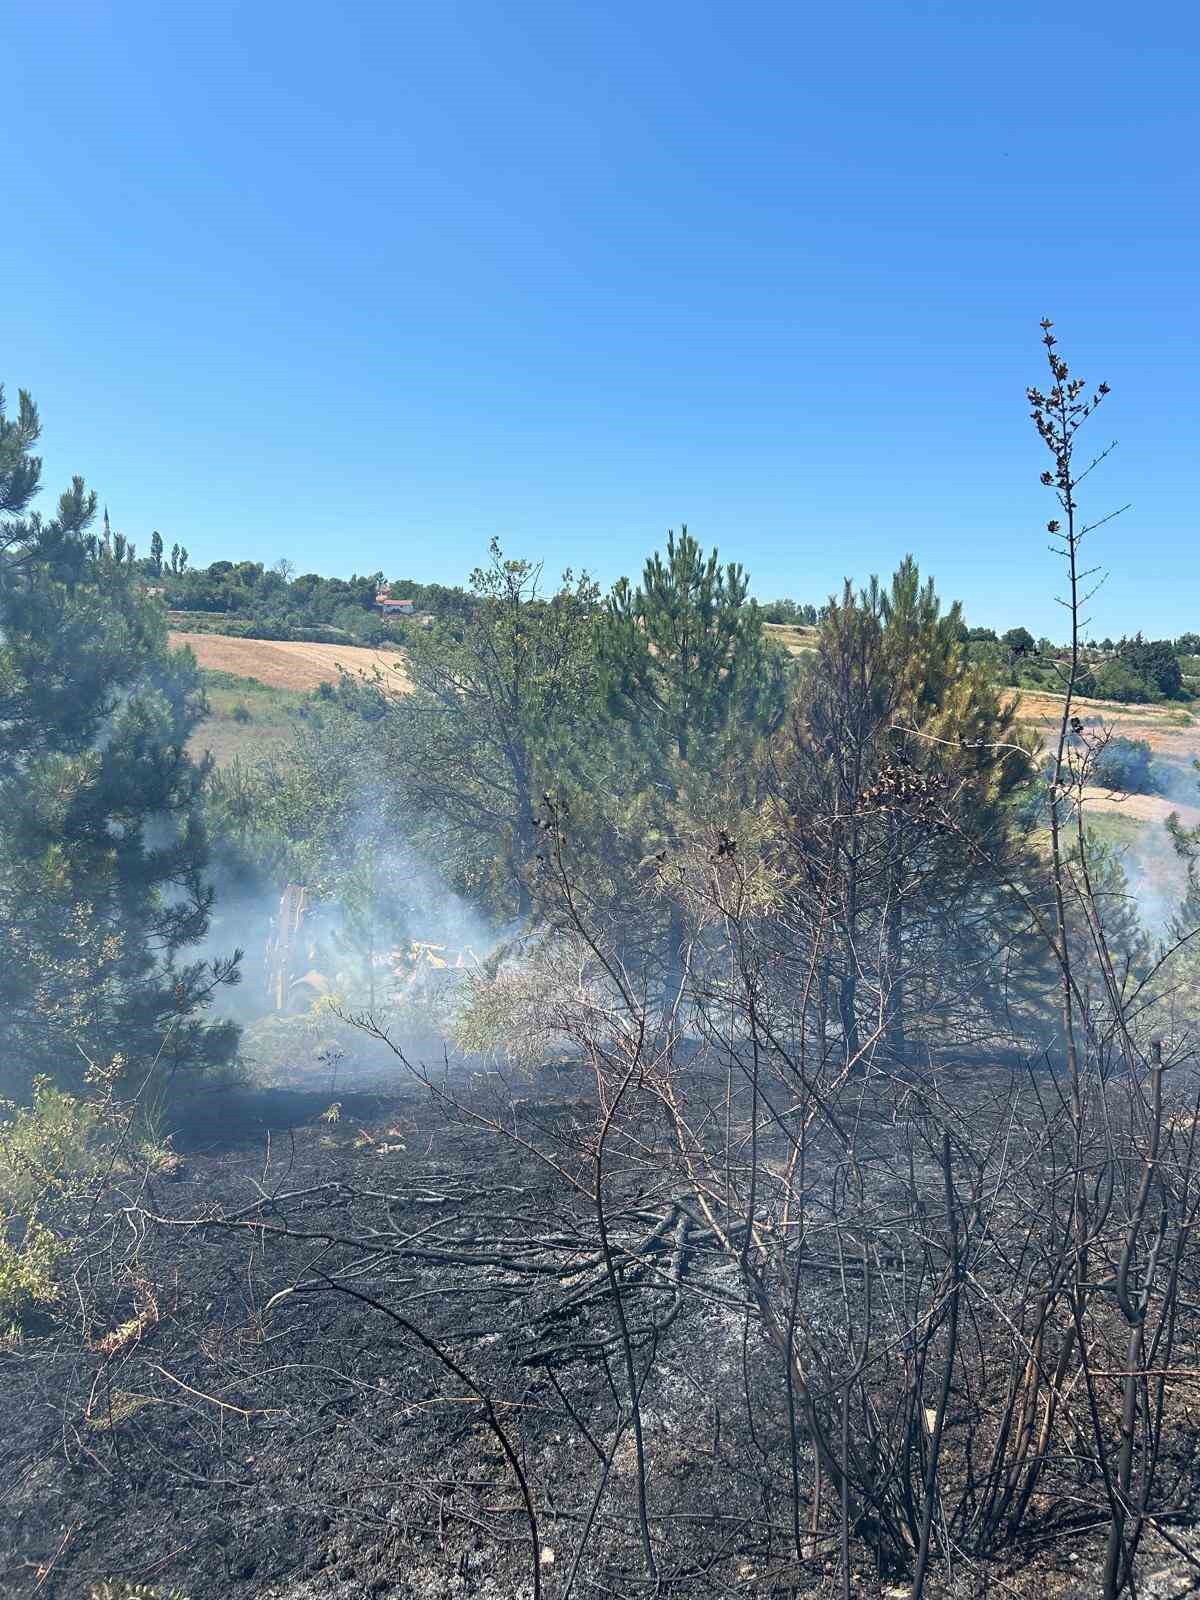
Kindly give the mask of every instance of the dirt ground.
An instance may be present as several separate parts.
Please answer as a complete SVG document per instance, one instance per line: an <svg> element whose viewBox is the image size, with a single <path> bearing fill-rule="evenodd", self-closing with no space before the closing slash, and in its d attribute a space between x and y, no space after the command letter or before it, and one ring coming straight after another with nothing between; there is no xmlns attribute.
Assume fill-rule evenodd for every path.
<svg viewBox="0 0 1200 1600"><path fill-rule="evenodd" d="M205 633L172 631L169 636L172 647L190 646L201 668L227 672L236 676L255 679L271 687L303 691L315 689L323 682L337 682L341 669L372 676L377 668L383 674L390 691L404 693L409 687L398 650L386 651L336 644L298 641L265 641Z"/></svg>

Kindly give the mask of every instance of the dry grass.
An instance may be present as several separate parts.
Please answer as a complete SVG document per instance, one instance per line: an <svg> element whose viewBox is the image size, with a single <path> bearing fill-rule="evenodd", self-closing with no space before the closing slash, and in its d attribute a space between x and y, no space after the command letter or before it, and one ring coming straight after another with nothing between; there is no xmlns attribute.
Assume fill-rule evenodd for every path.
<svg viewBox="0 0 1200 1600"><path fill-rule="evenodd" d="M1096 735L1103 724L1117 737L1145 741L1157 758L1185 768L1200 757L1200 725L1185 705L1131 705L1076 697L1075 709L1090 734ZM1084 795L1090 812L1120 816L1133 828L1145 823L1162 823L1175 811L1187 827L1200 825L1200 805L1183 804L1160 795L1129 795L1090 785ZM1038 691L1008 691L1018 699L1018 722L1037 733L1048 750L1053 748L1062 715L1062 697Z"/></svg>
<svg viewBox="0 0 1200 1600"><path fill-rule="evenodd" d="M1089 726L1096 727L1102 722L1111 725L1118 736L1145 741L1156 754L1189 760L1200 756L1200 725L1183 705L1131 705L1076 697L1075 701L1076 714ZM1039 691L1011 691L1019 697L1018 719L1023 725L1034 728L1047 743L1056 732L1062 715L1062 697Z"/></svg>
<svg viewBox="0 0 1200 1600"><path fill-rule="evenodd" d="M782 646L790 655L798 657L815 649L818 630L811 627L800 625L764 624L764 631L771 641Z"/></svg>
<svg viewBox="0 0 1200 1600"><path fill-rule="evenodd" d="M169 636L172 647L189 646L203 669L229 673L242 678L252 678L270 687L309 692L325 682L337 682L342 668L351 673L373 676L377 668L383 675L387 689L398 694L408 692L409 682L403 670L400 652L317 642L253 640L215 634L172 631Z"/></svg>
<svg viewBox="0 0 1200 1600"><path fill-rule="evenodd" d="M1160 795L1124 794L1096 786L1087 786L1082 793L1089 811L1111 812L1124 816L1132 822L1164 822L1173 813L1177 813L1182 823L1190 829L1200 825L1200 807L1184 805Z"/></svg>

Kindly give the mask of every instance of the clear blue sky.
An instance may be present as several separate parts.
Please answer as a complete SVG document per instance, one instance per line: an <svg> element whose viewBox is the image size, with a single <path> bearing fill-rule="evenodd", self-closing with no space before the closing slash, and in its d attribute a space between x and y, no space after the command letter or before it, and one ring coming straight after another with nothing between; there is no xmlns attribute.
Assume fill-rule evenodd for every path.
<svg viewBox="0 0 1200 1600"><path fill-rule="evenodd" d="M632 571L678 522L750 569L756 593L819 600L844 577L889 571L907 549L978 622L1060 633L1039 452L1022 393L1041 373L1037 319L1055 317L1069 360L1114 390L1092 439L1122 446L1094 481L1090 510L1135 503L1096 543L1111 579L1095 606L1096 630L1200 628L1196 437L1200 26L1193 4L714 4L699 0L446 4L45 0L7 10L2 29L6 131L2 381L32 389L43 411L48 488L80 470L143 550L154 526L204 564L219 557L292 558L300 569L462 581L495 533L508 551L613 577Z"/></svg>

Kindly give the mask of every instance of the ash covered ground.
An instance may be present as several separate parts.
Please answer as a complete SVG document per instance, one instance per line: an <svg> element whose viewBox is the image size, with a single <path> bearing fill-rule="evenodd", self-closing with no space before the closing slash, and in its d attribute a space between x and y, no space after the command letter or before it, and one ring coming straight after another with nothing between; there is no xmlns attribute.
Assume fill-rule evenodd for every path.
<svg viewBox="0 0 1200 1600"><path fill-rule="evenodd" d="M181 1172L128 1185L110 1196L106 1250L124 1264L89 1342L35 1339L3 1357L0 1537L3 1594L65 1600L112 1576L180 1590L193 1600L532 1596L535 1550L520 1479L535 1507L537 1574L543 1595L810 1596L841 1594L836 1541L823 1531L802 1561L793 1547L787 1400L739 1303L737 1270L672 1193L632 1181L609 1211L614 1242L624 1252L642 1403L646 1482L658 1577L645 1574L637 1509L637 1459L587 1192L571 1187L594 1111L587 1073L569 1066L517 1085L459 1070L460 1107L405 1083L340 1093L334 1117L326 1090L230 1094L193 1105L178 1131ZM1093 1595L1100 1529L1082 1527L1065 1541L1028 1546L997 1567L963 1564L930 1582L929 1595ZM1150 1597L1191 1593L1188 1560L1152 1541L1141 1592ZM851 1593L903 1596L904 1579L873 1570L868 1545L855 1542ZM823 1284L815 1281L809 1310L819 1326ZM101 1284L106 1263L95 1249L87 1270ZM829 1338L837 1336L835 1301L829 1297ZM503 1116L505 1138L485 1124Z"/></svg>

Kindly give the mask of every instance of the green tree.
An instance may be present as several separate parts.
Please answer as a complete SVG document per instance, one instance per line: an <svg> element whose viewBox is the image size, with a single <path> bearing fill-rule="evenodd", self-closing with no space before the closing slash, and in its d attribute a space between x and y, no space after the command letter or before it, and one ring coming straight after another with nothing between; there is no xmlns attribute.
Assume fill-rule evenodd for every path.
<svg viewBox="0 0 1200 1600"><path fill-rule="evenodd" d="M426 821L432 856L467 895L498 915L528 918L534 906L529 871L537 851L539 811L544 793L566 779L595 708L594 620L600 592L587 576L565 573L557 593L543 597L540 565L506 558L493 540L488 565L472 573L470 614L409 637L405 665L413 692L391 702L382 736L388 739L393 771L413 810Z"/></svg>
<svg viewBox="0 0 1200 1600"><path fill-rule="evenodd" d="M766 640L760 608L750 597L748 576L738 564L721 565L717 549L707 556L685 527L668 533L665 557L656 551L645 563L641 584L635 588L623 577L613 588L598 634L597 652L603 690L609 714L626 728L626 779L610 788L615 797L623 790L653 797L654 804L638 807L644 853L676 850L694 818L712 813L716 791L735 768L748 763L760 741L780 725L787 705L790 658ZM667 987L678 986L688 934L681 904L673 897L668 903ZM639 835L627 825L616 829L632 841Z"/></svg>
<svg viewBox="0 0 1200 1600"><path fill-rule="evenodd" d="M695 757L711 764L716 751L731 740L751 740L778 725L786 704L786 657L767 643L759 608L749 597L749 579L738 564L721 565L715 548L707 558L684 526L678 539L669 531L665 558L656 552L646 563L641 584L635 589L623 578L613 588L600 638L600 666L610 711L641 730L643 738L684 763Z"/></svg>
<svg viewBox="0 0 1200 1600"><path fill-rule="evenodd" d="M1068 860L1072 881L1084 888L1080 867L1087 865L1086 895L1103 930L1119 987L1123 994L1145 976L1155 954L1153 942L1140 920L1137 896L1125 870L1123 850L1085 829L1082 853L1077 842L1073 844ZM1095 932L1089 921L1084 897L1076 892L1069 902L1069 937L1073 962L1081 973L1095 967L1097 956ZM1149 994L1140 995L1142 1005L1148 1002ZM1179 914L1186 914L1186 899Z"/></svg>
<svg viewBox="0 0 1200 1600"><path fill-rule="evenodd" d="M1143 676L1136 672L1127 661L1119 657L1105 662L1084 680L1084 687L1090 696L1120 703L1133 703L1140 704L1150 702L1153 697L1152 687Z"/></svg>
<svg viewBox="0 0 1200 1600"><path fill-rule="evenodd" d="M152 570L155 576L161 577L163 569L163 543L160 532L154 530L151 537L151 554L150 558Z"/></svg>
<svg viewBox="0 0 1200 1600"><path fill-rule="evenodd" d="M1182 670L1175 653L1175 647L1171 640L1147 641L1139 633L1134 639L1122 642L1119 648L1120 657L1132 672L1146 681L1157 695L1164 698L1176 698L1182 689Z"/></svg>
<svg viewBox="0 0 1200 1600"><path fill-rule="evenodd" d="M1091 773L1091 781L1110 789L1132 794L1152 794L1158 792L1159 784L1153 766L1152 751L1148 741L1116 737L1108 739L1095 757Z"/></svg>
<svg viewBox="0 0 1200 1600"><path fill-rule="evenodd" d="M922 585L913 557L907 556L878 600L883 620L883 649L892 690L891 752L884 765L920 792L936 793L943 814L936 825L924 807L887 806L889 867L886 923L889 964L888 1033L894 1054L904 1054L909 974L925 975L936 963L938 951L954 950L963 970L970 970L965 993L986 991L974 974L1009 939L1012 905L995 891L996 873L1009 867L1021 830L1009 802L1032 774L1026 743L1015 731L1016 703L1003 704L987 662L972 661L959 642L960 606L956 601L944 614L931 578ZM953 986L945 983L943 993L949 999ZM952 1002L961 1005L963 990Z"/></svg>
<svg viewBox="0 0 1200 1600"><path fill-rule="evenodd" d="M131 550L87 534L96 501L77 478L49 520L27 510L40 488L40 463L31 453L40 431L35 407L24 393L12 425L0 410L0 839L0 1047L10 1079L21 1088L40 1070L70 1081L90 1062L98 1072L145 1065L161 1053L176 1065L227 1060L236 1043L235 1029L203 1021L203 1010L217 984L236 979L236 963L178 960L206 936L212 899L200 799L204 772L186 754L187 739L205 711L196 665L189 652L169 653L161 609L140 595L133 581Z"/></svg>
<svg viewBox="0 0 1200 1600"><path fill-rule="evenodd" d="M1000 641L1011 657L1015 659L1035 652L1037 647L1035 639L1025 627L1015 627L1005 632L1002 636Z"/></svg>
<svg viewBox="0 0 1200 1600"><path fill-rule="evenodd" d="M894 1054L903 1055L912 1022L929 1025L977 1004L986 989L987 953L1009 935L1011 909L996 884L1014 846L1012 809L1006 803L1029 773L1029 758L1013 730L1013 709L1003 707L985 665L968 658L957 603L943 613L931 581L922 584L915 562L908 556L885 589L876 579L857 595L850 585L822 613L816 652L808 659L776 762L776 827L786 855L798 858L810 883L819 883L829 929L819 977L849 1058L858 1055L864 1014L882 1022Z"/></svg>

